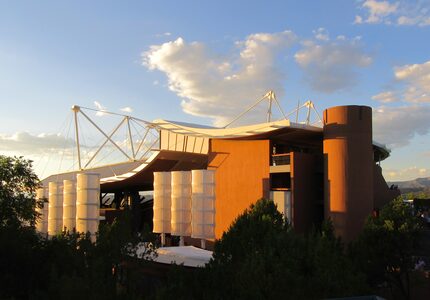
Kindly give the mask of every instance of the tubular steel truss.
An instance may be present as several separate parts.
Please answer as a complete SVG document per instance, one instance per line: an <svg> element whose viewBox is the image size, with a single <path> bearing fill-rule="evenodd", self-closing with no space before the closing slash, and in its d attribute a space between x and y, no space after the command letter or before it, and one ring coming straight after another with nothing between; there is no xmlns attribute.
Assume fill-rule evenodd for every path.
<svg viewBox="0 0 430 300"><path fill-rule="evenodd" d="M78 165L79 170L86 170L94 160L100 153L105 146L109 144L117 149L124 157L127 161L134 161L143 160L147 157L148 153L152 151L154 146L159 142L159 133L154 124L141 119L130 116L106 111L102 111L103 114L108 114L120 116L121 120L110 133L106 132L92 119L83 110L87 110L100 112L101 111L75 105L71 107L74 114L75 132L76 145L77 149ZM104 140L97 149L84 164L82 158L80 139L79 125L78 120L79 116L81 116L85 119L100 133L104 136ZM125 125L127 132L127 142L131 150L131 154L128 154L112 137ZM131 123L138 123L141 133L138 133L141 138L140 141L133 139ZM148 142L148 136L155 137L155 140Z"/></svg>
<svg viewBox="0 0 430 300"><path fill-rule="evenodd" d="M295 114L296 118L295 122L298 123L299 113L303 108L307 108L306 118L305 122L300 122L309 125L314 125L321 122L322 124L322 120L318 112L315 107L314 103L310 100L306 101L302 106L299 101L296 109L286 115L283 110L275 95L274 91L270 90L263 97L259 99L251 106L228 123L222 128L226 128L241 118L253 109L259 104L263 101L268 100L267 118L267 122L271 122L273 102L275 103L283 118L287 120L289 116ZM310 123L311 119L311 110L316 114L318 120L312 124Z"/></svg>
<svg viewBox="0 0 430 300"><path fill-rule="evenodd" d="M115 113L103 110L99 110L73 105L72 110L74 115L75 133L77 152L78 166L79 170L83 170L88 169L95 159L107 145L116 149L126 161L140 161L145 159L151 151L159 149L152 149L156 144L160 142L160 129L157 124L146 121L132 116ZM302 104L298 103L297 108L288 114L285 114L273 91L269 91L255 103L222 128L226 128L235 122L257 106L260 102L268 100L267 117L267 123L272 122L272 109L274 103L285 120L295 114L295 122L308 125L316 125L323 122L313 102L309 100ZM102 142L84 163L82 157L80 139L82 132L80 132L78 119L81 115L86 120L104 137ZM82 110L95 111L99 114L104 114L115 115L121 117L119 123L108 134L92 119ZM126 129L127 136L126 143L119 144L113 137L121 129ZM303 109L307 109L305 121L299 122L299 112ZM134 139L132 132L132 126L140 138L139 140ZM311 114L312 110L316 116L316 121L311 124ZM133 124L137 124L140 128L139 133ZM127 148L131 150L127 154Z"/></svg>

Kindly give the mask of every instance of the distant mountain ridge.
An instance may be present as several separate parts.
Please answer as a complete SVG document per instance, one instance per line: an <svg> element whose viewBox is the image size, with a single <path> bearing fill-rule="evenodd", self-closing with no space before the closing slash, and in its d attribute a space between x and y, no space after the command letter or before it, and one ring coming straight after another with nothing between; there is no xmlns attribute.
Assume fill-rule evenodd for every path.
<svg viewBox="0 0 430 300"><path fill-rule="evenodd" d="M412 193L423 192L430 193L430 177L425 177L427 178L417 178L413 180L405 181L401 181L387 182L388 186L394 185L398 186L398 187L401 191L402 194L407 193L414 192Z"/></svg>

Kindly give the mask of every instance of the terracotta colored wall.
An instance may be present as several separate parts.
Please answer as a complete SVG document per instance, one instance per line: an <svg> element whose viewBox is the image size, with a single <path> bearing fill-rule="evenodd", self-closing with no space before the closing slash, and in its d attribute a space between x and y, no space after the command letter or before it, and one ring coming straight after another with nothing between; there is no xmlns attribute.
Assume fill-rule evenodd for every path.
<svg viewBox="0 0 430 300"><path fill-rule="evenodd" d="M390 201L399 196L400 196L400 190L390 190L382 174L382 170L380 166L374 164L374 185L373 183L374 191L374 208L379 209Z"/></svg>
<svg viewBox="0 0 430 300"><path fill-rule="evenodd" d="M210 147L208 169L216 169L216 203L215 232L216 238L220 238L223 232L227 230L236 217L252 204L262 197L269 197L269 140L248 141L218 140L214 139L210 141Z"/></svg>
<svg viewBox="0 0 430 300"><path fill-rule="evenodd" d="M318 187L316 185L316 159L314 155L296 152L291 152L291 174L292 196L292 200L293 224L296 231L304 233L311 229L315 215L315 207Z"/></svg>
<svg viewBox="0 0 430 300"><path fill-rule="evenodd" d="M323 146L325 169L324 173L325 199L325 218L330 217L333 221L336 233L346 241L352 240L359 234L366 218L373 211L373 173L372 126L372 108L364 106L340 106L324 110L324 135Z"/></svg>

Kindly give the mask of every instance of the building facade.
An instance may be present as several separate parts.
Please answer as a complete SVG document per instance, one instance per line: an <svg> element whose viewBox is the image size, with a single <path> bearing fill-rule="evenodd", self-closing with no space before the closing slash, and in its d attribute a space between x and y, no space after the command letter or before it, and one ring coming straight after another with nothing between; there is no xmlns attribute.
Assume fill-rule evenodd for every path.
<svg viewBox="0 0 430 300"><path fill-rule="evenodd" d="M101 195L112 194L113 199L108 205L101 200L102 212L107 216L121 207L121 203L147 207L142 220L151 223L151 201L142 201L139 192L153 190L153 172L184 171L207 169L215 171L216 192L215 209L215 237L219 239L240 213L261 198L271 198L297 232L306 232L315 227L319 227L324 219L331 218L337 235L348 241L354 239L360 231L367 216L398 195L400 191L389 189L382 175L380 162L389 156L389 151L372 140L372 109L365 106L341 106L325 109L323 127L317 127L284 120L231 128L217 128L160 120L152 122L159 132L159 147L150 158L143 161L130 162L118 165L87 170L81 172L98 172L101 178L100 183ZM55 179L73 180L77 172L52 175L42 182L46 185Z"/></svg>

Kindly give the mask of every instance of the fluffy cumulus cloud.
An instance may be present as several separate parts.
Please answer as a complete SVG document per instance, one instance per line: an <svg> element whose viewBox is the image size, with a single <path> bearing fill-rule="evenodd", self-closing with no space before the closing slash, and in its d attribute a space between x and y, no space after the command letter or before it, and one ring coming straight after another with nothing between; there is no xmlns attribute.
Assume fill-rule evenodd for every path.
<svg viewBox="0 0 430 300"><path fill-rule="evenodd" d="M133 109L132 108L127 106L128 107L124 107L119 110L126 113L132 113L133 111Z"/></svg>
<svg viewBox="0 0 430 300"><path fill-rule="evenodd" d="M393 147L397 147L407 145L416 134L421 135L429 134L430 126L430 60L422 64L413 64L396 67L394 69L394 77L398 87L397 89L384 91L372 97L372 99L380 102L383 106L375 110L375 130L377 138Z"/></svg>
<svg viewBox="0 0 430 300"><path fill-rule="evenodd" d="M143 64L151 70L158 70L163 72L167 75L169 89L173 91L182 98L182 107L185 112L193 115L213 118L215 125L224 125L269 90L273 89L282 95L285 76L278 67L277 60L281 52L291 46L296 40L295 34L289 30L277 33L259 33L249 35L245 40L236 43L236 52L228 56L224 56L211 52L203 43L195 42L187 42L181 38L158 45L151 46L149 50L142 54Z"/></svg>
<svg viewBox="0 0 430 300"><path fill-rule="evenodd" d="M369 66L372 62L372 57L364 52L359 38L348 39L344 36L340 36L334 40L330 40L327 32L320 29L316 32L316 41L307 41L303 42L303 49L299 51L295 54L295 60L304 71L306 80L314 90L326 93L332 93L352 86L356 83L358 76L357 69Z"/></svg>
<svg viewBox="0 0 430 300"><path fill-rule="evenodd" d="M384 176L387 181L408 180L414 179L417 178L430 177L430 169L414 166L409 168L401 169L388 169L384 170Z"/></svg>
<svg viewBox="0 0 430 300"><path fill-rule="evenodd" d="M388 1L365 0L362 4L362 8L366 9L368 14L367 18L363 20L362 16L356 16L356 23L366 22L367 23L379 23L385 20L389 16L395 13L398 9L399 3L392 3L392 4Z"/></svg>
<svg viewBox="0 0 430 300"><path fill-rule="evenodd" d="M373 24L381 23L389 25L397 25L402 26L407 25L412 26L410 25L426 26L430 25L430 5L429 1L415 0L389 1L383 0L368 0L360 2L360 8L361 14L355 16L354 24L360 24L364 23Z"/></svg>
<svg viewBox="0 0 430 300"><path fill-rule="evenodd" d="M398 87L396 90L387 90L373 96L372 99L383 103L388 103L401 101L405 102L421 104L430 103L430 60L421 64L413 64L396 67L394 69L394 77L397 83Z"/></svg>
<svg viewBox="0 0 430 300"><path fill-rule="evenodd" d="M430 60L422 64L415 64L407 65L395 68L395 77L397 80L406 84L406 88L403 93L405 101L417 103L430 103Z"/></svg>
<svg viewBox="0 0 430 300"><path fill-rule="evenodd" d="M399 100L396 94L392 91L385 91L387 92L382 92L376 95L372 96L372 99L379 102L384 103L391 103L396 102Z"/></svg>
<svg viewBox="0 0 430 300"><path fill-rule="evenodd" d="M33 135L27 132L19 132L12 135L0 134L0 151L15 151L28 154L47 153L57 153L66 149L70 149L74 147L75 143L73 139L65 138L64 136L57 134L47 134Z"/></svg>
<svg viewBox="0 0 430 300"><path fill-rule="evenodd" d="M416 105L392 107L383 106L374 110L374 118L373 122L374 130L374 139L379 142L385 143L392 148L408 145L410 140L417 134L420 135L427 135L430 131L430 106Z"/></svg>

